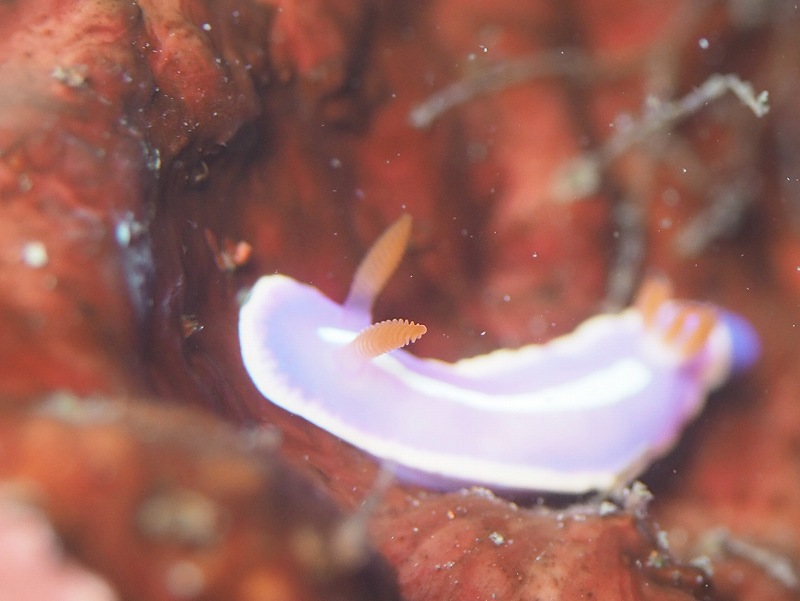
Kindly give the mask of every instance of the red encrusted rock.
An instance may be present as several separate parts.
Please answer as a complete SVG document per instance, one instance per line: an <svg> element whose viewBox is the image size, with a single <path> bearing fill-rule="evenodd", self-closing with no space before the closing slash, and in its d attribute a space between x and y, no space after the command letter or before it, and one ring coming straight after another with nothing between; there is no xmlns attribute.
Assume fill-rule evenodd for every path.
<svg viewBox="0 0 800 601"><path fill-rule="evenodd" d="M79 402L72 398L59 395L34 412L0 417L0 437L3 441L0 474L8 489L45 510L66 548L104 575L125 599L294 599L301 601L332 599L381 599L392 601L399 599L390 569L362 538L349 535L349 518L336 509L322 491L286 467L275 454L276 434L262 431L238 432L197 412L155 407L142 402L124 405L106 400ZM35 543L38 535L20 534Z"/></svg>
<svg viewBox="0 0 800 601"><path fill-rule="evenodd" d="M526 509L494 497L486 491L477 489L448 495L407 500L401 507L377 519L374 530L387 556L398 569L401 585L409 601L447 597L471 599L692 599L710 595L710 585L700 570L674 564L647 534L647 525L632 514L597 515L597 505L577 506L561 511L543 508Z"/></svg>

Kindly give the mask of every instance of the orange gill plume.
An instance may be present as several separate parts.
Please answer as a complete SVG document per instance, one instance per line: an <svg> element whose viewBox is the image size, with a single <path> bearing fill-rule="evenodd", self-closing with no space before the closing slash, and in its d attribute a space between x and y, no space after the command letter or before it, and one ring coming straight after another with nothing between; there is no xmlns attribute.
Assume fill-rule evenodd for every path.
<svg viewBox="0 0 800 601"><path fill-rule="evenodd" d="M717 312L708 304L672 300L673 290L667 279L661 276L648 276L642 284L634 305L642 316L645 325L649 330L657 332L663 343L677 351L681 357L689 357L699 352L708 339L718 320ZM675 303L675 311L666 322L658 323L658 315L663 305L668 302Z"/></svg>
<svg viewBox="0 0 800 601"><path fill-rule="evenodd" d="M700 303L692 303L690 309L691 313L694 317L691 326L691 331L682 339L680 347L680 351L684 357L688 357L698 353L707 341L718 321L718 316L714 308L708 305Z"/></svg>

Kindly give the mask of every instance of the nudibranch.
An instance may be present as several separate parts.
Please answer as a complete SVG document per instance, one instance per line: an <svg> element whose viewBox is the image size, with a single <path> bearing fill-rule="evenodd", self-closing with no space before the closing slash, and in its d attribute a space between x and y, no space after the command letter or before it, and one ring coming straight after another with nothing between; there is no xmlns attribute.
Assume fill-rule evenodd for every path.
<svg viewBox="0 0 800 601"><path fill-rule="evenodd" d="M497 351L453 363L416 357L400 348L424 334L426 327L403 319L371 324L372 303L400 262L410 234L411 218L404 215L380 237L358 268L347 299L340 306L313 287L280 274L260 277L241 307L239 325L241 352L245 367L259 391L272 402L394 466L399 475L427 485L449 487L472 483L501 489L541 491L572 494L594 490L610 491L631 481L653 461L671 449L686 424L702 409L707 395L734 371L750 365L758 356L758 337L744 319L708 304L674 300L665 279L647 278L633 306L618 313L594 316L571 333L544 344Z"/></svg>

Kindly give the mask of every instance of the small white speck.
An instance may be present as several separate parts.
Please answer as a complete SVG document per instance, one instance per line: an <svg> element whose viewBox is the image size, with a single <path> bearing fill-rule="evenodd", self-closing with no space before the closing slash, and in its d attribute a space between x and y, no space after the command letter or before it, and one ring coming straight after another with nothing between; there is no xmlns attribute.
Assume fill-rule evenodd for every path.
<svg viewBox="0 0 800 601"><path fill-rule="evenodd" d="M704 38L701 38L698 40L698 44L701 49L705 50L709 48L709 43L708 39Z"/></svg>
<svg viewBox="0 0 800 601"><path fill-rule="evenodd" d="M507 294L503 296L503 301L506 302L510 302L511 298L511 296Z"/></svg>
<svg viewBox="0 0 800 601"><path fill-rule="evenodd" d="M73 88L80 88L86 84L88 75L88 66L82 65L58 66L54 67L50 75L59 82L68 87Z"/></svg>
<svg viewBox="0 0 800 601"><path fill-rule="evenodd" d="M340 159L339 159L335 157L330 159L329 163L332 168L336 168L337 169L342 167L342 163Z"/></svg>
<svg viewBox="0 0 800 601"><path fill-rule="evenodd" d="M536 258L538 258L538 254L537 252L533 252L531 256L531 257L535 259Z"/></svg>
<svg viewBox="0 0 800 601"><path fill-rule="evenodd" d="M21 255L22 261L28 266L35 269L37 268L41 268L47 265L49 260L46 247L43 242L37 241L32 241L23 245Z"/></svg>
<svg viewBox="0 0 800 601"><path fill-rule="evenodd" d="M115 229L115 237L118 243L121 247L125 247L129 246L132 236L131 228L129 222L123 221L118 223Z"/></svg>
<svg viewBox="0 0 800 601"><path fill-rule="evenodd" d="M210 23L203 23L201 27L205 32L211 31L212 28Z"/></svg>
<svg viewBox="0 0 800 601"><path fill-rule="evenodd" d="M488 538L497 546L502 546L505 542L503 535L495 531L488 535Z"/></svg>

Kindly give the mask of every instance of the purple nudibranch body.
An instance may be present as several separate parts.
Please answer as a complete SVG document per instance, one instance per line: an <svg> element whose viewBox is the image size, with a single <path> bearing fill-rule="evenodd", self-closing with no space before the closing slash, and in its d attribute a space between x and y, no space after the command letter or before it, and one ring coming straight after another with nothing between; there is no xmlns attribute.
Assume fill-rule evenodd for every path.
<svg viewBox="0 0 800 601"><path fill-rule="evenodd" d="M647 279L635 305L620 312L592 317L571 333L544 344L497 351L453 363L420 358L398 348L420 335L397 329L425 327L396 320L371 326L371 303L399 262L409 235L410 219L404 216L381 237L360 266L345 304L335 303L313 287L279 274L262 277L254 286L240 311L239 332L243 363L256 386L267 399L377 457L397 465L399 475L415 474L429 484L441 485L470 483L505 489L571 493L609 491L632 480L652 462L672 448L686 424L702 409L708 392L723 383L733 369L744 369L758 357L758 337L743 318L708 305L671 299L668 285L660 279ZM376 356L368 355L373 344L358 344L368 338L386 343L396 349Z"/></svg>

